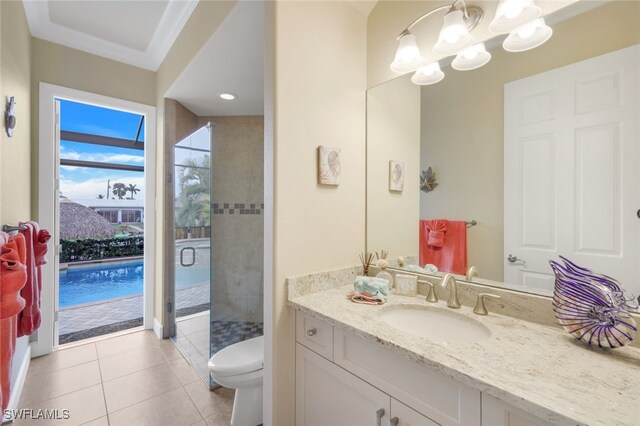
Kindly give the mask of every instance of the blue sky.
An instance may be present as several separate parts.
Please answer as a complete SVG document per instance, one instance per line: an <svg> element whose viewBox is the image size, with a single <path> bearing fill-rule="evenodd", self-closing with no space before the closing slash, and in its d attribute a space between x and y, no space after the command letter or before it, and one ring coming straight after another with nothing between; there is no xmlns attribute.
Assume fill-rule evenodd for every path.
<svg viewBox="0 0 640 426"><path fill-rule="evenodd" d="M61 100L61 130L101 135L126 139L135 139L140 119L139 115L65 100ZM70 199L97 198L98 193L106 196L108 179L112 184L116 182L121 182L127 185L134 184L143 191L143 173L102 169L62 166L60 172L62 194ZM73 142L62 140L60 148L60 158L75 159L133 165L144 165L144 152L140 150L117 148ZM134 197L140 200L144 199L142 191ZM144 140L144 127L139 140Z"/></svg>

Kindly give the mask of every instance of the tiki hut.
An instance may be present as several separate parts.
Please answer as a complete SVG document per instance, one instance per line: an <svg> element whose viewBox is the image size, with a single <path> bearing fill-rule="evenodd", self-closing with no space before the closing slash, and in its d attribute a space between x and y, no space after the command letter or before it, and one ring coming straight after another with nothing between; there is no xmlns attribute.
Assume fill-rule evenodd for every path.
<svg viewBox="0 0 640 426"><path fill-rule="evenodd" d="M85 239L93 238L97 239L104 238L113 238L115 235L115 230L110 222L91 209L82 205L76 203L66 198L60 198L60 239L68 240Z"/></svg>

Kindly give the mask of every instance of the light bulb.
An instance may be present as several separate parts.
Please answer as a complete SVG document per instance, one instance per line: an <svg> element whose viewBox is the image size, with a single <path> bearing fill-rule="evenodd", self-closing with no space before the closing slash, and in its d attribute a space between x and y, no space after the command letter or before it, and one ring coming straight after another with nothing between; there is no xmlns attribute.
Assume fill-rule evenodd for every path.
<svg viewBox="0 0 640 426"><path fill-rule="evenodd" d="M456 56L452 62L452 68L459 71L467 71L479 68L489 62L491 58L490 53L486 51L485 45L481 42L465 49Z"/></svg>
<svg viewBox="0 0 640 426"><path fill-rule="evenodd" d="M552 36L553 30L545 23L544 18L539 18L516 29L506 37L503 43L503 48L510 52L523 52L537 47L543 44Z"/></svg>
<svg viewBox="0 0 640 426"><path fill-rule="evenodd" d="M433 50L436 54L443 55L452 55L457 53L474 43L474 38L470 35L467 24L464 18L462 10L453 10L445 15L443 25L440 32L437 43L434 45Z"/></svg>
<svg viewBox="0 0 640 426"><path fill-rule="evenodd" d="M479 53L480 49L479 50L479 45L474 45L462 51L461 54L466 60L471 60L477 57Z"/></svg>
<svg viewBox="0 0 640 426"><path fill-rule="evenodd" d="M498 4L494 18L489 25L489 30L495 33L509 33L536 19L542 15L542 10L536 6L533 0L501 0Z"/></svg>
<svg viewBox="0 0 640 426"><path fill-rule="evenodd" d="M421 55L420 51L417 45L415 35L408 33L400 38L399 45L394 60L390 66L391 70L398 73L405 73L414 71L421 66L425 62Z"/></svg>
<svg viewBox="0 0 640 426"><path fill-rule="evenodd" d="M411 79L414 84L421 85L427 85L434 84L440 81L444 78L444 74L441 70L438 62L434 62L426 65L418 69Z"/></svg>
<svg viewBox="0 0 640 426"><path fill-rule="evenodd" d="M535 32L539 25L539 21L534 21L516 30L518 36L524 39L531 37Z"/></svg>
<svg viewBox="0 0 640 426"><path fill-rule="evenodd" d="M517 17L522 13L523 9L519 4L511 3L504 7L503 12L504 17L508 19L513 19Z"/></svg>

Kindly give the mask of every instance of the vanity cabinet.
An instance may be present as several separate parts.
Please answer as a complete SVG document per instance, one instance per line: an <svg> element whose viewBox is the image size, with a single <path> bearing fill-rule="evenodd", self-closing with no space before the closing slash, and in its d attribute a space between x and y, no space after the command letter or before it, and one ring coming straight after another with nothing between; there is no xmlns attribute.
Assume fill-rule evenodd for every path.
<svg viewBox="0 0 640 426"><path fill-rule="evenodd" d="M551 426L551 423L546 422L507 404L487 394L483 394L482 399L482 424L494 426Z"/></svg>
<svg viewBox="0 0 640 426"><path fill-rule="evenodd" d="M499 400L438 373L428 366L421 366L392 351L296 310L296 425L301 426L357 426L361 425L402 426L548 426L549 424L504 403Z"/></svg>
<svg viewBox="0 0 640 426"><path fill-rule="evenodd" d="M298 343L296 347L296 424L307 426L355 426L359 425L424 426L438 426L438 424L396 400L380 390Z"/></svg>

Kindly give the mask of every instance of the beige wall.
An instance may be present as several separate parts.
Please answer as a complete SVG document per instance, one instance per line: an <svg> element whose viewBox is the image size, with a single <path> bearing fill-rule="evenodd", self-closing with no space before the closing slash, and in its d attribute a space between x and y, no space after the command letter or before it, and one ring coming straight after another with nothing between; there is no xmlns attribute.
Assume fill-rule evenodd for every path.
<svg viewBox="0 0 640 426"><path fill-rule="evenodd" d="M266 147L265 152L268 156L273 148L273 157L266 156L265 170L274 169L274 261L272 301L273 311L266 324L273 322L273 349L264 356L273 360L272 377L265 377L266 392L273 400L273 424L280 426L292 425L294 421L294 333L293 310L287 307L286 277L358 264L358 252L364 251L365 229L365 159L366 17L345 2L318 2L277 2L266 14L276 23L267 22L267 29L275 30L274 39L267 42L267 105L265 109L265 123L274 127L265 129L267 144L273 129L274 145ZM317 185L316 150L320 144L341 148L341 183L338 187ZM270 56L275 54L274 63L270 65ZM270 74L274 79L271 89ZM269 95L273 88L273 100Z"/></svg>
<svg viewBox="0 0 640 426"><path fill-rule="evenodd" d="M421 160L423 169L430 165L437 173L439 184L437 189L427 194L421 194L421 216L429 218L441 217L464 220L477 219L478 225L468 230L468 263L478 265L480 276L501 281L503 276L503 95L505 83L606 53L640 43L640 2L613 2L553 26L554 36L544 45L531 51L515 55L498 48L492 50L493 58L489 64L468 74L445 69L446 77L441 83L422 88L422 139Z"/></svg>
<svg viewBox="0 0 640 426"><path fill-rule="evenodd" d="M31 146L30 142L31 130L29 125L30 115L30 62L31 38L22 3L2 1L0 5L0 104L2 108L0 131L0 224L12 224L31 219L30 193L29 189L32 180L30 158ZM17 339L16 345L12 361L12 383L16 382L20 366L27 353L29 338L25 336ZM7 96L14 96L16 101L16 126L12 139L7 136L4 123L4 109ZM10 395L5 395L4 399L9 399Z"/></svg>
<svg viewBox="0 0 640 426"><path fill-rule="evenodd" d="M170 160L165 159L166 147L164 140L164 97L169 89L184 70L198 54L206 42L215 32L236 4L235 1L199 1L192 14L157 71L155 82L155 100L157 119L157 132L156 137L158 148L156 159L157 169L156 189L159 202L165 199L165 189L166 171L164 167L165 163ZM158 323L166 327L169 323L164 307L164 298L160 297L167 281L172 275L165 275L163 269L167 262L173 262L173 255L164 250L164 243L161 237L156 240L156 284L155 317ZM165 221L166 213L165 209L158 209L156 219L156 235L165 235Z"/></svg>
<svg viewBox="0 0 640 426"><path fill-rule="evenodd" d="M415 149L420 145L420 87L412 83L409 76L404 76L370 89L367 93L367 248L371 253L383 249L389 252L391 258L418 254L418 241L416 234L418 227L420 191L418 183L420 178L420 158ZM404 189L401 193L389 190L389 160L403 161L405 166Z"/></svg>
<svg viewBox="0 0 640 426"><path fill-rule="evenodd" d="M31 152L31 131L30 127L31 105L31 90L30 83L31 61L30 53L31 47L31 38L22 2L1 2L1 13L0 84L1 92L0 105L2 105L0 140L0 225L7 223L13 224L31 219L30 185L36 178L32 176L30 160ZM15 96L17 122L13 137L9 138L6 133L4 123L4 114L7 96Z"/></svg>

